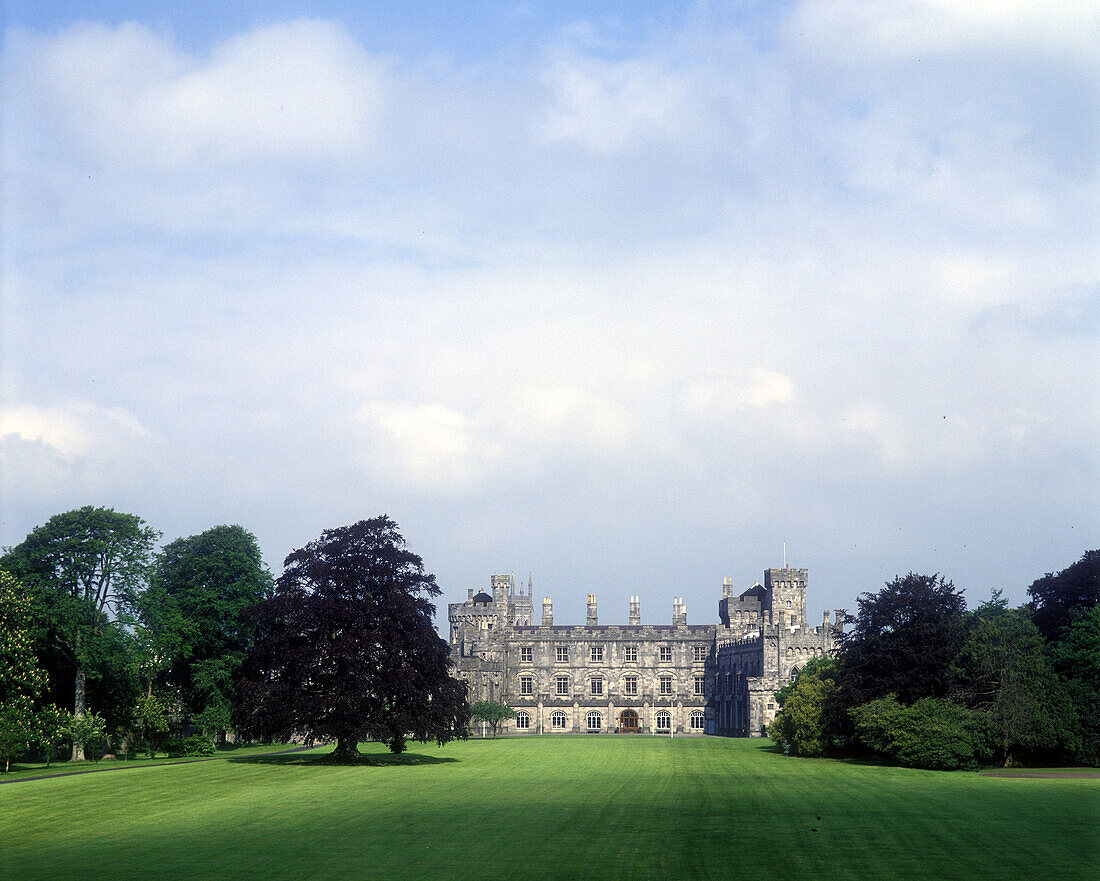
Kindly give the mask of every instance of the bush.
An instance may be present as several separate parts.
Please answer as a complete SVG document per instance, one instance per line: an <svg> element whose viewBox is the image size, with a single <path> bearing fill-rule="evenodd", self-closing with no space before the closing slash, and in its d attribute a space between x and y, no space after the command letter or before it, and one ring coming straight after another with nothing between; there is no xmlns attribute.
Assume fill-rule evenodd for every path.
<svg viewBox="0 0 1100 881"><path fill-rule="evenodd" d="M894 759L904 766L938 770L953 770L961 767L976 768L978 759L992 756L990 725L986 716L944 699L925 698L908 707L901 705L893 694L850 710L859 740L871 750Z"/></svg>
<svg viewBox="0 0 1100 881"><path fill-rule="evenodd" d="M171 741L165 744L165 751L169 757L175 758L192 757L203 757L215 755L215 747L208 737L201 734L194 734L187 738L179 740Z"/></svg>

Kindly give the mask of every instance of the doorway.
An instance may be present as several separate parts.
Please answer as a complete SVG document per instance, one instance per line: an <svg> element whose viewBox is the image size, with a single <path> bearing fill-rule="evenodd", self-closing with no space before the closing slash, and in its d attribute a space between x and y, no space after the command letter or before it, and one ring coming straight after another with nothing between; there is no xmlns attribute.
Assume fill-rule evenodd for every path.
<svg viewBox="0 0 1100 881"><path fill-rule="evenodd" d="M638 733L639 727L637 712L627 709L620 714L619 727L619 733Z"/></svg>

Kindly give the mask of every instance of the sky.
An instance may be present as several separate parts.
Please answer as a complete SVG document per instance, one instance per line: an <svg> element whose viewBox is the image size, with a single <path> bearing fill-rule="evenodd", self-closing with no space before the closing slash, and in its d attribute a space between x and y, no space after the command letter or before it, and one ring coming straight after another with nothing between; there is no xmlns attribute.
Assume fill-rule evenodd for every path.
<svg viewBox="0 0 1100 881"><path fill-rule="evenodd" d="M286 555L329 528L388 513L452 603L504 571L553 600L558 623L583 622L587 593L598 594L601 623L626 623L628 597L641 596L643 622L669 623L674 597L684 597L691 623L713 623L725 575L742 591L783 560L808 569L811 618L909 571L944 574L977 606L996 588L1020 604L1031 581L1099 546L1100 345L1100 2L991 0L811 0L711 3L34 2L8 0L3 21L0 545L13 545L54 514L90 503L140 515L169 541L227 522L252 530L274 575Z"/></svg>

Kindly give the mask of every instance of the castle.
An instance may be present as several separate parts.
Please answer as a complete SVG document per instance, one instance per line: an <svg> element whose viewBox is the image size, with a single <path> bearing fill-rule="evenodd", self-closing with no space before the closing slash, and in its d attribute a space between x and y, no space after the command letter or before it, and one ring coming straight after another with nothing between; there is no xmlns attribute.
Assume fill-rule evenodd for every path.
<svg viewBox="0 0 1100 881"><path fill-rule="evenodd" d="M627 624L599 625L596 595L589 594L585 625L554 625L551 598L543 598L540 623L535 623L531 584L518 590L511 575L492 574L489 592L469 590L466 602L448 604L451 649L457 675L468 683L470 701L491 700L506 704L518 713L504 728L508 734L584 733L705 734L758 737L776 715L774 692L791 681L810 657L832 654L841 631L825 611L822 624L811 629L805 620L807 569L782 568L764 571L764 580L735 597L731 578L725 578L717 625L689 625L683 599L674 597L671 624L642 624L639 598L631 597Z"/></svg>

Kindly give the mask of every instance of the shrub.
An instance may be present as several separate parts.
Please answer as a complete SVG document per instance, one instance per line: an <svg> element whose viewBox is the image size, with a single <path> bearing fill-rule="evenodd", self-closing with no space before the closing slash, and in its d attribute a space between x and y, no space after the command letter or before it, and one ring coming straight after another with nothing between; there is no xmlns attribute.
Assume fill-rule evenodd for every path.
<svg viewBox="0 0 1100 881"><path fill-rule="evenodd" d="M215 747L207 737L201 734L195 734L186 738L165 743L165 752L172 758L211 756L215 754Z"/></svg>
<svg viewBox="0 0 1100 881"><path fill-rule="evenodd" d="M945 699L925 698L908 707L901 705L893 694L850 710L859 740L871 750L894 759L904 766L938 770L951 770L963 767L976 767L978 758L986 758L992 754L990 725L985 716Z"/></svg>
<svg viewBox="0 0 1100 881"><path fill-rule="evenodd" d="M773 722L767 729L767 734L785 754L792 754L800 756L821 756L829 745L826 722L827 705L836 689L836 662L830 659L814 658L802 671L793 683L776 693L781 709Z"/></svg>

